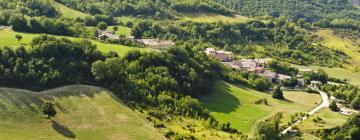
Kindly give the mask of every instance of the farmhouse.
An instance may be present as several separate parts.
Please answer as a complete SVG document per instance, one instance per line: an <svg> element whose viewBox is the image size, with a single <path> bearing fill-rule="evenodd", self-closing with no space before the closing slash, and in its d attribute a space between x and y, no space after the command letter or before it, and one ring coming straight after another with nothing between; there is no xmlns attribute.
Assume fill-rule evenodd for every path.
<svg viewBox="0 0 360 140"><path fill-rule="evenodd" d="M232 62L234 58L234 54L232 52L221 50L217 51L213 48L206 48L205 53L209 56L215 57L217 59L222 62Z"/></svg>
<svg viewBox="0 0 360 140"><path fill-rule="evenodd" d="M136 41L145 45L145 46L149 46L148 47L160 50L163 50L168 48L176 44L174 42L170 40L166 40L152 39L137 39Z"/></svg>
<svg viewBox="0 0 360 140"><path fill-rule="evenodd" d="M260 74L261 76L267 79L271 82L274 82L276 78L277 75L278 74L269 70L265 70L264 72Z"/></svg>
<svg viewBox="0 0 360 140"><path fill-rule="evenodd" d="M318 86L322 85L322 82L320 81L311 81L310 84L310 86L317 88Z"/></svg>
<svg viewBox="0 0 360 140"><path fill-rule="evenodd" d="M260 73L264 72L265 68L265 66L268 61L267 59L242 59L242 60L234 62L233 65L242 70L244 70L250 72L255 72Z"/></svg>
<svg viewBox="0 0 360 140"><path fill-rule="evenodd" d="M118 40L119 38L119 36L115 35L114 32L110 31L105 31L97 30L98 35L98 39L103 40L107 39L107 38L115 40Z"/></svg>

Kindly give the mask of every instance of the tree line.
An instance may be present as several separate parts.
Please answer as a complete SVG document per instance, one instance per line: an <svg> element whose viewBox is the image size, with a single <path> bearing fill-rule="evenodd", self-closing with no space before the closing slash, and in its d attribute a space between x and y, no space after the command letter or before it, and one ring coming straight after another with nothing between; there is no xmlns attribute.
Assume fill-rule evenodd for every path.
<svg viewBox="0 0 360 140"><path fill-rule="evenodd" d="M89 41L85 40L77 41L71 41L67 39L58 39L51 36L43 35L33 39L31 43L31 49L27 50L23 46L14 50L9 48L0 49L0 76L0 85L10 87L18 87L36 90L42 90L70 84L89 84L104 87L112 91L123 101L133 108L138 108L142 110L147 110L148 114L160 119L167 115L184 116L199 119L210 120L211 126L213 128L232 133L239 133L236 129L231 128L230 124L222 124L215 120L196 98L197 96L204 95L210 91L215 81L222 77L222 67L219 62L209 57L204 53L193 50L193 44L186 43L181 46L175 46L163 52L147 52L131 51L122 57L118 57L115 52L104 54L96 50L96 46Z"/></svg>
<svg viewBox="0 0 360 140"><path fill-rule="evenodd" d="M143 0L139 1L127 0L115 0L111 1L93 0L84 1L80 0L56 0L56 1L74 9L95 15L96 14L104 14L114 16L133 16L140 17L138 16L146 17L150 17L160 19L173 19L179 16L179 12L210 12L224 14L232 14L229 10L223 6L217 3L210 0L149 0Z"/></svg>

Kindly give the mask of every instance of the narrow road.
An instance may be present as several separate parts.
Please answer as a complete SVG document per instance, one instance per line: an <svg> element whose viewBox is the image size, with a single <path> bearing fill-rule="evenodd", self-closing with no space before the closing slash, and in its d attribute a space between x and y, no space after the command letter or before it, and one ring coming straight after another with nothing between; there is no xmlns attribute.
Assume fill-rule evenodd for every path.
<svg viewBox="0 0 360 140"><path fill-rule="evenodd" d="M310 116L321 110L322 108L326 108L329 107L329 99L327 93L324 92L316 88L311 87L311 89L315 90L319 92L322 98L322 103L315 108L313 109L309 112L308 111L308 116ZM295 125L301 124L299 123L307 119L309 117L305 116L304 117L294 123L285 129L286 130L281 131L280 135L284 135L287 134L288 131L292 130L292 127L297 126Z"/></svg>

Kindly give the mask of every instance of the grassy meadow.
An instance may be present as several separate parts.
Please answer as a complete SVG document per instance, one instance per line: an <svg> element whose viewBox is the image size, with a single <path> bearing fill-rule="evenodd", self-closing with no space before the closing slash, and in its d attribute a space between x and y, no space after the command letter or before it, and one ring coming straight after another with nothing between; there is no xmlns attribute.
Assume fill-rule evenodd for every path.
<svg viewBox="0 0 360 140"><path fill-rule="evenodd" d="M258 121L266 119L279 112L283 112L285 117L295 113L306 112L310 110L320 103L321 99L320 95L314 94L309 94L304 92L296 91L284 91L284 95L287 100L276 100L271 97L271 94L256 91L252 89L234 85L222 81L217 83L214 87L212 94L201 97L200 100L211 113L215 117L221 122L230 122L233 127L246 134L249 133L250 136L253 132L253 127ZM255 104L255 102L262 99L266 99L268 101L268 105L262 104Z"/></svg>
<svg viewBox="0 0 360 140"><path fill-rule="evenodd" d="M74 18L79 17L83 18L87 16L91 16L91 15L75 10L68 7L66 7L66 6L54 1L55 8L56 6L60 11L62 15L60 16L68 18Z"/></svg>
<svg viewBox="0 0 360 140"><path fill-rule="evenodd" d="M313 69L311 70L323 69L330 77L342 79L346 79L348 80L350 84L359 85L360 85L360 71L355 71L351 69L347 68L335 68L337 67L331 68L327 67L315 66L307 66L291 65L293 66L300 69Z"/></svg>
<svg viewBox="0 0 360 140"><path fill-rule="evenodd" d="M320 129L326 129L335 127L344 124L348 118L348 116L341 115L340 113L334 112L327 108L325 108L315 114L308 119L300 123L300 125L298 125L299 130L303 133L302 134L300 138L305 139L311 139L315 136L310 133ZM322 121L318 123L314 123L313 119L319 117L324 121Z"/></svg>
<svg viewBox="0 0 360 140"><path fill-rule="evenodd" d="M0 44L0 48L2 48L6 46L12 48L16 48L22 45L28 48L30 47L29 44L33 38L38 36L41 34L25 33L16 32L8 28L4 28L6 29L0 29L0 39L1 37ZM96 45L97 45L97 49L102 52L106 53L110 51L112 51L116 52L121 56L123 55L130 50L134 50L147 51L150 49L148 48L139 48L131 47L115 44L109 44L105 43L95 40L91 40L91 42ZM79 40L83 38L60 36L55 36L58 37L67 38L71 40ZM16 34L18 34L22 36L24 38L19 42L18 43L15 37Z"/></svg>
<svg viewBox="0 0 360 140"><path fill-rule="evenodd" d="M141 139L164 139L163 136L148 123L116 98L113 94L101 88L89 86L74 85L41 92L35 92L17 89L0 88L0 139L13 140L30 139L47 139L58 140L69 139L92 140ZM41 110L42 103L46 101L50 101L54 103L56 107L57 113L55 117L51 119L47 119L43 114Z"/></svg>
<svg viewBox="0 0 360 140"><path fill-rule="evenodd" d="M339 50L341 50L350 57L350 62L351 67L360 67L360 46L357 46L353 44L351 40L346 38L342 38L334 34L332 30L327 29L323 29L316 32L314 33L317 35L321 37L322 37L323 41L321 43L323 46L334 49Z"/></svg>

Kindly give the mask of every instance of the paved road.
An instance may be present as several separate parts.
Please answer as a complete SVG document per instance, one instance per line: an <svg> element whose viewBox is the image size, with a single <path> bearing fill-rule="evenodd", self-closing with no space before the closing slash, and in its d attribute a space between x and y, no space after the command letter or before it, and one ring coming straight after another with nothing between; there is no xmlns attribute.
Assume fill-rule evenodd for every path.
<svg viewBox="0 0 360 140"><path fill-rule="evenodd" d="M311 89L316 90L319 92L322 98L322 103L315 108L311 110L308 114L310 116L321 110L322 108L326 108L329 107L330 101L329 103L329 98L327 94L328 93L326 93L315 88L311 88ZM292 130L292 127L297 125L301 122L307 119L309 117L305 116L304 117L294 123L287 128L285 130L281 131L280 135L284 135L285 134L289 131Z"/></svg>

